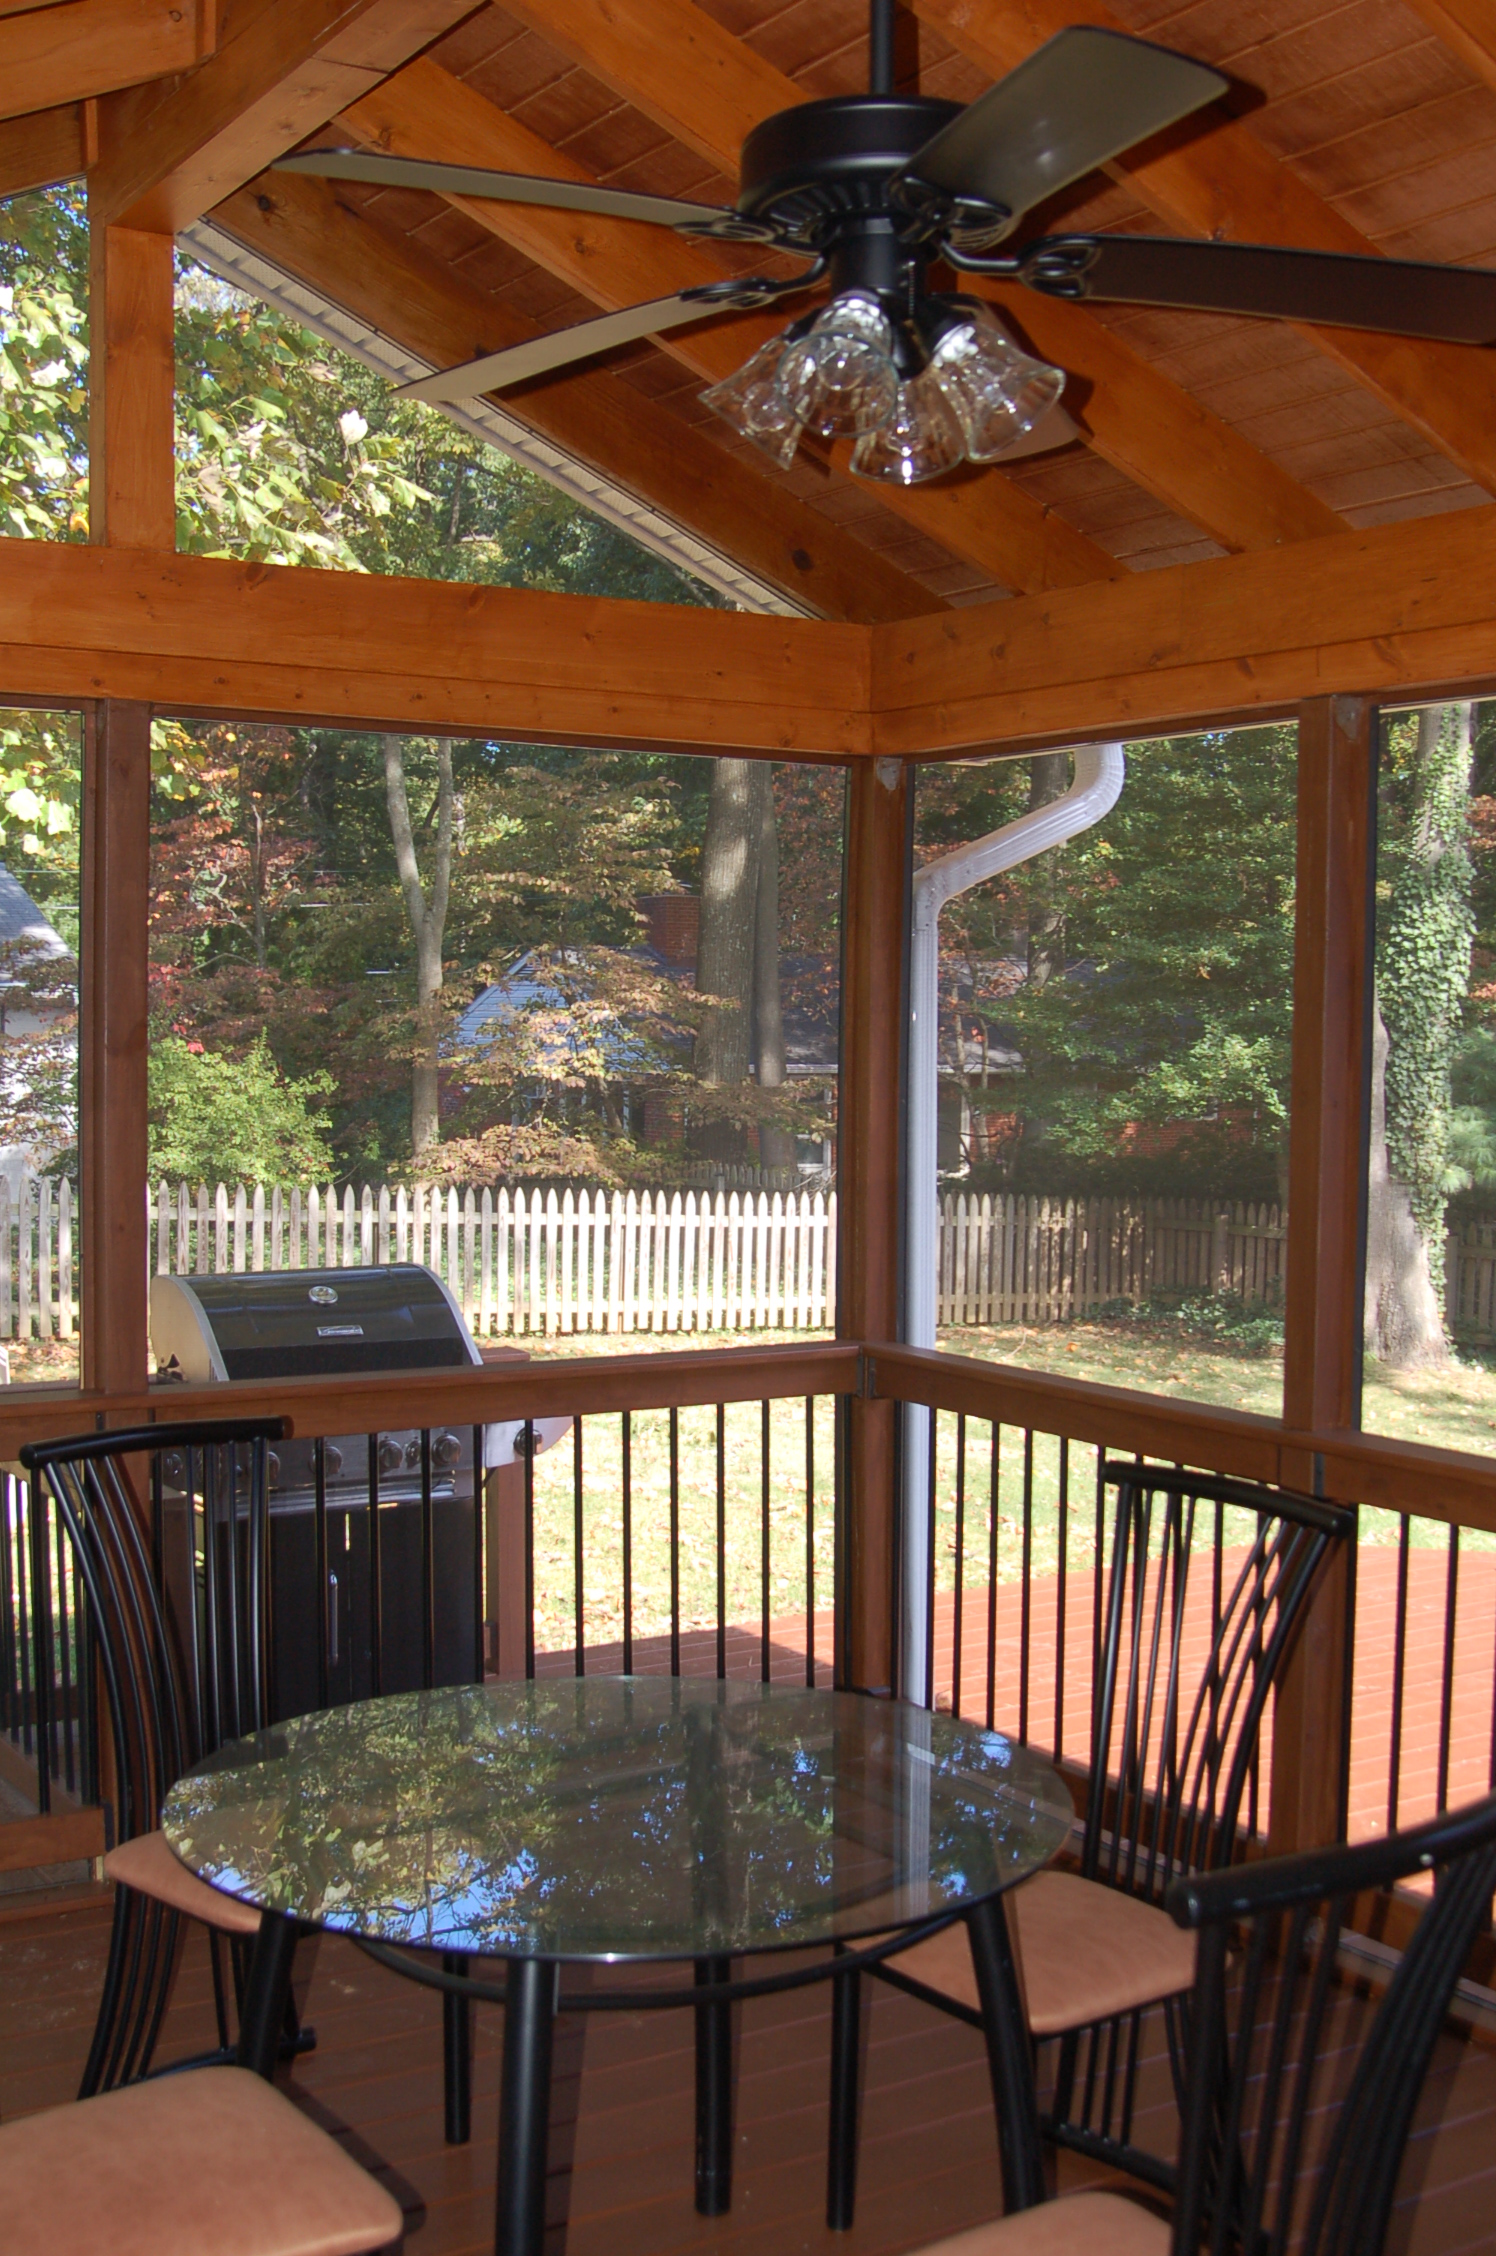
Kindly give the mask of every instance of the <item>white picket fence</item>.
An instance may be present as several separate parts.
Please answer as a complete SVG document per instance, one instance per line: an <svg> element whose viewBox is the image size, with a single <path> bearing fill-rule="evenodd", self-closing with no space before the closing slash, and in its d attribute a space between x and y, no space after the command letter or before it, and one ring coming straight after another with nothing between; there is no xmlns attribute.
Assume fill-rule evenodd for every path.
<svg viewBox="0 0 1496 2256"><path fill-rule="evenodd" d="M477 1336L825 1328L834 1313L836 1197L815 1193L673 1191L616 1193L494 1189L229 1187L160 1183L147 1194L153 1270L183 1275L421 1261L445 1277ZM938 1316L942 1327L1054 1322L1162 1291L1204 1288L1269 1302L1281 1296L1286 1231L1280 1208L1203 1200L1069 1201L949 1194L940 1200ZM69 1338L77 1330L77 1192L69 1182L27 1177L17 1189L0 1176L0 1338ZM1461 1222L1448 1237L1449 1314L1467 1336L1496 1338L1496 1220Z"/></svg>

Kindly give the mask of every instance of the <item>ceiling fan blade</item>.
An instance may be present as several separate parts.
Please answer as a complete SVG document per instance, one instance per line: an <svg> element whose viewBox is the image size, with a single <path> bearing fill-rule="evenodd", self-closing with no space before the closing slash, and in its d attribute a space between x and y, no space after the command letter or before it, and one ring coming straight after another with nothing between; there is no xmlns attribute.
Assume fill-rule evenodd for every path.
<svg viewBox="0 0 1496 2256"><path fill-rule="evenodd" d="M1219 73L1173 51L1106 29L1075 25L1056 34L1024 62L941 130L910 160L902 177L917 199L920 188L998 206L1017 217L1100 164L1220 96L1229 82Z"/></svg>
<svg viewBox="0 0 1496 2256"><path fill-rule="evenodd" d="M786 288L804 287L803 283L777 285L746 277L744 282L714 283L605 314L398 387L398 397L431 402L455 401L506 388L592 356L723 311L766 302Z"/></svg>
<svg viewBox="0 0 1496 2256"><path fill-rule="evenodd" d="M747 241L773 241L775 229L748 219L727 208L619 190L597 183L557 180L396 156L376 150L324 149L280 158L271 169L363 182L377 186L396 186L564 209L667 226L688 234Z"/></svg>
<svg viewBox="0 0 1496 2256"><path fill-rule="evenodd" d="M1268 317L1475 344L1496 343L1496 271L1286 248L1124 235L1059 237L1024 248L1019 270L1028 285L1050 295L1111 302L1129 302Z"/></svg>
<svg viewBox="0 0 1496 2256"><path fill-rule="evenodd" d="M1003 465L1029 457L1047 453L1068 445L1079 439L1081 435L1079 427L1061 404L1056 404L1031 431L996 459Z"/></svg>

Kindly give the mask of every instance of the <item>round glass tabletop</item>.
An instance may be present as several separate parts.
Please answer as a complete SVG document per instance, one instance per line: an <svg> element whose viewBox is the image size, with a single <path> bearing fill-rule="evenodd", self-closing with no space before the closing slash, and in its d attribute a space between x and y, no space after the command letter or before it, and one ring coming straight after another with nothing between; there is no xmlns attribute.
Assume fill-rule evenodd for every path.
<svg viewBox="0 0 1496 2256"><path fill-rule="evenodd" d="M163 1817L170 1846L201 1877L237 1897L324 1926L394 1943L489 1955L611 1959L732 1955L864 1936L938 1915L1005 1888L1051 1860L1073 1821L1068 1793L1048 1763L1002 1734L899 1703L804 1688L699 1680L599 1677L450 1688L365 1701L306 1716L230 1746L172 1788Z"/></svg>

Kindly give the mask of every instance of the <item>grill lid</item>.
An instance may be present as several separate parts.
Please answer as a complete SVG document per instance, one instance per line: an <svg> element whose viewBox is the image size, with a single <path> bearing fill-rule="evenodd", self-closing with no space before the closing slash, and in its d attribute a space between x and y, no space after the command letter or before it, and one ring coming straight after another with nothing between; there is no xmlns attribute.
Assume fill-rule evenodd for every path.
<svg viewBox="0 0 1496 2256"><path fill-rule="evenodd" d="M462 1367L482 1362L459 1308L442 1279L421 1264L400 1264L359 1269L326 1269L153 1279L150 1297L151 1341L158 1365L174 1361L183 1380L197 1382Z"/></svg>

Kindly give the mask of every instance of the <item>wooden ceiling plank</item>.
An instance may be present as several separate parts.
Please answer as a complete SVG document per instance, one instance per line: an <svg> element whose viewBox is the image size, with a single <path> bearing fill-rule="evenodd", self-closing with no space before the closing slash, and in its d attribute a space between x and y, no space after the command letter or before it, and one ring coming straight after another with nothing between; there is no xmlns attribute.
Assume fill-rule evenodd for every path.
<svg viewBox="0 0 1496 2256"><path fill-rule="evenodd" d="M1257 139L1247 126L1215 107L1202 112L1185 133L1163 137L1108 168L1173 229L1193 235L1375 256L1376 247ZM1487 490L1496 492L1496 360L1479 348L1305 325L1304 332ZM915 12L994 79L1007 73L1056 31L1078 21L1124 31L1130 29L1097 0L1013 0L1003 7L975 6L972 0L912 0Z"/></svg>
<svg viewBox="0 0 1496 2256"><path fill-rule="evenodd" d="M1336 513L1129 348L1086 310L1054 301L1018 289L1001 300L1022 316L1038 350L1090 385L1092 397L1079 421L1094 449L1132 480L1233 551L1332 533L1342 523ZM509 0L509 11L730 177L735 177L741 144L755 123L805 100L804 90L688 0Z"/></svg>
<svg viewBox="0 0 1496 2256"><path fill-rule="evenodd" d="M178 232L471 12L476 0L262 0L260 5L236 14L225 42L213 58L168 89L140 88L101 104L98 161L90 184L96 207L105 220L166 233Z"/></svg>
<svg viewBox="0 0 1496 2256"><path fill-rule="evenodd" d="M0 669L13 694L146 697L160 712L190 707L232 713L377 720L566 741L652 744L691 752L734 748L764 756L844 759L865 752L869 727L870 630L858 626L619 600L325 571L67 543L0 539Z"/></svg>
<svg viewBox="0 0 1496 2256"><path fill-rule="evenodd" d="M1351 531L1274 552L1219 559L1140 574L1111 586L954 610L941 618L873 630L874 751L905 757L1078 736L1100 729L1129 733L1290 706L1303 696L1455 685L1489 680L1496 666L1496 621L1488 595L1496 568L1496 509L1482 508Z"/></svg>
<svg viewBox="0 0 1496 2256"><path fill-rule="evenodd" d="M54 108L190 69L213 49L213 0L64 0L59 4L0 19L0 116L11 117Z"/></svg>
<svg viewBox="0 0 1496 2256"><path fill-rule="evenodd" d="M830 618L874 623L943 608L940 598L832 524L785 489L610 374L589 368L504 397L503 409L791 596ZM294 174L268 174L214 209L213 220L241 241L426 360L444 366L525 339L535 328L372 220L331 182Z"/></svg>
<svg viewBox="0 0 1496 2256"><path fill-rule="evenodd" d="M66 103L0 121L0 197L47 187L84 175L97 152L97 104L91 100Z"/></svg>
<svg viewBox="0 0 1496 2256"><path fill-rule="evenodd" d="M1124 569L1110 555L1000 475L987 474L947 486L916 489L879 486L876 498L1008 588L1031 590L1115 576ZM660 229L482 199L450 197L453 206L600 305L613 309L720 278L731 270L701 247ZM344 112L339 122L364 142L406 154L581 181L592 175L432 60L425 57L408 66ZM764 340L783 332L785 313L731 315L661 337L661 349L711 382L733 373ZM831 455L840 471L850 448Z"/></svg>

